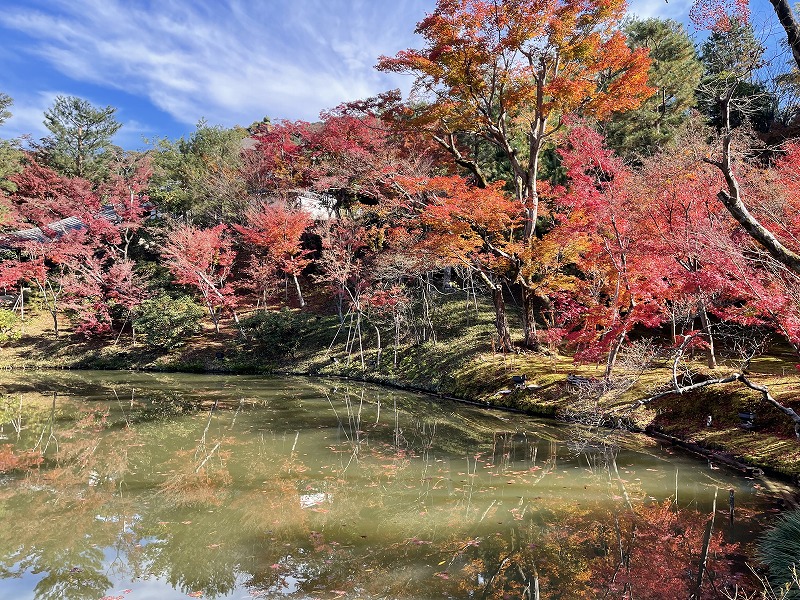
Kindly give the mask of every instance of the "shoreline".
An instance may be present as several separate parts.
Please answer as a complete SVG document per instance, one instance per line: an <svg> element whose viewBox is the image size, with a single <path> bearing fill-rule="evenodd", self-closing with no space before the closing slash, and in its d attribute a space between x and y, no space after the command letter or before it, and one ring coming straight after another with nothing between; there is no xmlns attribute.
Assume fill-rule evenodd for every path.
<svg viewBox="0 0 800 600"><path fill-rule="evenodd" d="M450 401L487 410L551 420L562 423L572 422L558 417L556 408L533 409L465 398L437 391L395 379L389 379L307 371L297 371L281 369L244 371L223 368L199 370L164 369L155 367L109 368L67 365L56 366L30 365L24 364L18 367L7 365L0 367L0 371L14 372L35 371L94 371L156 373L178 373L214 376L219 375L235 376L258 375L266 377L300 377L352 381L421 394L432 398ZM676 447L700 460L707 460L710 464L717 463L743 477L755 477L763 480L772 479L788 487L790 491L776 490L783 498L789 508L797 508L800 504L800 475L791 475L764 464L753 464L733 453L707 446L661 431L655 426L638 427L629 423L627 427L611 426L606 423L600 425L604 430L644 435L656 441L667 443L672 447Z"/></svg>

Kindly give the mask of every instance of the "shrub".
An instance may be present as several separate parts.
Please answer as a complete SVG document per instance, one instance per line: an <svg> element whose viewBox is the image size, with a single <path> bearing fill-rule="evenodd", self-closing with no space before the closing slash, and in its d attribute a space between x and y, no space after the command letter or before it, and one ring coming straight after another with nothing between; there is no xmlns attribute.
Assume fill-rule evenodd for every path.
<svg viewBox="0 0 800 600"><path fill-rule="evenodd" d="M759 559L769 567L769 581L775 590L782 589L786 595L780 598L791 599L800 599L800 591L797 579L800 572L800 510L794 510L783 515L761 540L759 546Z"/></svg>
<svg viewBox="0 0 800 600"><path fill-rule="evenodd" d="M152 347L170 350L178 347L185 343L186 338L200 330L199 323L205 313L204 309L187 297L173 298L165 294L144 301L139 307L134 322L135 330L144 336L145 343Z"/></svg>
<svg viewBox="0 0 800 600"><path fill-rule="evenodd" d="M0 309L0 343L19 339L21 334L19 330L20 320L15 311L4 309Z"/></svg>
<svg viewBox="0 0 800 600"><path fill-rule="evenodd" d="M242 321L242 325L248 336L253 340L255 352L260 356L271 361L294 356L295 351L299 348L302 336L309 330L309 316L304 313L296 312L285 308L278 311L261 312L250 316Z"/></svg>

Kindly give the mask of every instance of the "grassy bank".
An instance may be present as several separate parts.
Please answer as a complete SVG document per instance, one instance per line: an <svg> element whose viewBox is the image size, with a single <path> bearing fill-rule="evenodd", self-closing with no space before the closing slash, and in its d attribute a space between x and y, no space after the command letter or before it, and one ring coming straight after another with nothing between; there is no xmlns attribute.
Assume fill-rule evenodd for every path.
<svg viewBox="0 0 800 600"><path fill-rule="evenodd" d="M644 370L637 358L623 355L610 386L601 383L602 366L575 364L572 358L551 351L504 354L493 352L491 307L444 297L436 307L433 322L448 324L428 332L416 332L424 341L412 343L406 338L395 349L391 325L380 328L383 345L379 356L377 334L372 326L362 323L360 340L355 327L342 326L336 316L319 316L290 311L250 316L246 340L237 329L227 326L217 335L209 326L171 352L133 343L128 334L117 340L86 340L68 332L55 339L46 316L36 313L26 320L18 340L6 342L0 350L0 368L134 369L199 372L305 374L348 377L425 391L487 405L524 411L531 414L578 420L591 425L622 425L661 433L793 480L800 478L800 447L788 418L762 400L759 394L737 383L709 387L691 394L666 396L644 407L632 409L632 404L670 382L671 365L666 358L654 360ZM800 381L791 354L774 351L753 361L748 374L754 382L767 386L779 401L800 410ZM740 412L755 412L757 428L751 430L741 427ZM692 367L696 377L711 376L698 359ZM511 377L524 374L527 378L525 387L515 387ZM712 374L717 377L734 367L724 361ZM712 426L706 426L707 416L711 415Z"/></svg>

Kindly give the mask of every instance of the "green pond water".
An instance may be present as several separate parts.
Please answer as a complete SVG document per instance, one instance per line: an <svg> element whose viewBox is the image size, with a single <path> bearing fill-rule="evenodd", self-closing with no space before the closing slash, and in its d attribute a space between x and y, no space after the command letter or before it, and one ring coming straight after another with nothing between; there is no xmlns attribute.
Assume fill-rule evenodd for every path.
<svg viewBox="0 0 800 600"><path fill-rule="evenodd" d="M621 597L626 588L637 598L677 597L696 577L706 528L716 495L716 511L708 568L716 587L746 583L751 541L775 518L779 504L761 481L732 474L638 436L598 437L576 427L348 382L304 379L104 372L10 373L0 381L0 582L0 599L13 599L328 598L536 598ZM736 492L736 522L729 524L729 490Z"/></svg>

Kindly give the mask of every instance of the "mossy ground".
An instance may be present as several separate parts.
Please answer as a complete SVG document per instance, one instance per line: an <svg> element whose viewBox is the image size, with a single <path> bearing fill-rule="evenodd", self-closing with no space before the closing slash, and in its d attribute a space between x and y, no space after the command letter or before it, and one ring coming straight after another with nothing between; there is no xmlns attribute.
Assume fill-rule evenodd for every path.
<svg viewBox="0 0 800 600"><path fill-rule="evenodd" d="M787 418L762 400L759 394L737 383L711 387L683 396L669 396L632 411L631 404L671 381L670 363L655 363L642 373L619 372L622 383L609 390L590 393L566 381L569 374L594 382L603 374L603 364L576 364L572 358L553 351L506 353L495 352L492 345L493 319L491 307L454 298L441 300L432 318L437 330L426 333L427 341L411 344L409 339L402 339L395 352L391 327L382 328L383 350L378 364L377 337L372 326L362 326L362 335L346 350L347 339L356 330L341 326L337 316L303 315L286 334L292 340L291 349L277 357L269 340L244 339L231 322L217 335L209 325L183 347L168 353L133 343L127 332L117 340L87 340L67 332L55 339L47 315L30 314L19 340L6 342L0 350L0 368L139 369L167 371L245 373L291 373L348 377L425 391L484 404L548 416L568 416L598 423L624 422L642 429L648 428L737 457L746 462L796 480L800 475L800 445ZM752 362L748 374L754 382L769 386L771 393L780 401L800 411L800 374L795 367L798 358L777 348ZM737 413L753 411L757 416L756 430L743 429ZM528 387L517 390L510 379L517 374L526 374ZM724 362L713 373L716 377L735 367ZM693 369L709 374L699 359ZM712 427L706 427L706 416L712 415Z"/></svg>

